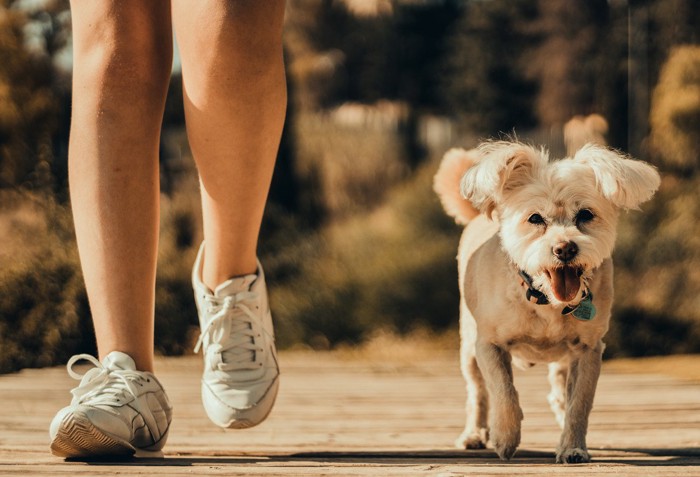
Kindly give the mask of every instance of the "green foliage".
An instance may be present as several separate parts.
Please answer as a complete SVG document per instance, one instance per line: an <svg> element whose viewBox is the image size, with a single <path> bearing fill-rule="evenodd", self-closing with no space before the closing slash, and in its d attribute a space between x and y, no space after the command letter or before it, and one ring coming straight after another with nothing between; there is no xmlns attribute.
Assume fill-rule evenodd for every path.
<svg viewBox="0 0 700 477"><path fill-rule="evenodd" d="M452 27L464 9L464 1L448 0L425 2L393 2L390 13L362 16L352 15L344 1L322 0L305 0L290 3L287 40L293 61L292 73L297 75L300 85L301 103L306 106L327 108L348 101L372 103L381 99L404 100L419 109L436 109L440 101L440 79L443 69L442 61L447 51Z"/></svg>
<svg viewBox="0 0 700 477"><path fill-rule="evenodd" d="M386 1L376 15L356 16L339 0L290 0L286 41L293 112L286 131L261 234L260 256L267 274L279 342L283 346L305 344L320 348L365 341L382 328L409 335L413 329L453 330L459 313L455 256L460 230L445 217L430 187L435 164L418 165L417 126L420 113L447 114L460 120L456 127L469 136L553 126L573 114L603 113L611 125L613 145L625 145L630 117L645 125L645 108L628 112L628 80L635 84L633 93L649 93L645 75L628 77L628 67L647 72L653 84L673 45L698 45L700 9L694 0L652 0L640 2L608 2L597 0ZM0 189L52 185L56 196L0 192L0 372L59 363L75 352L94 352L94 336L77 256L65 185L70 108L67 77L60 72L70 31L66 0L18 1L0 0ZM694 46L672 51L655 93L651 122L657 164L680 177L667 174L659 194L643 211L623 216L616 255L616 307L608 342L611 356L700 352L699 253L700 185L696 173L698 137L696 52ZM190 271L201 236L198 186L192 166L183 165L184 136L180 78L173 77L164 122L162 221L156 293L156 350L165 354L188 353L198 329L190 282ZM399 106L398 125L380 126L364 117L357 126L344 124L332 115L349 100L368 110Z"/></svg>
<svg viewBox="0 0 700 477"><path fill-rule="evenodd" d="M615 310L610 337L610 354L617 356L641 356L645 355L700 352L700 301L697 292L700 286L700 178L675 178L669 175L665 177L660 190L651 202L643 206L643 212L632 212L622 217L615 255Z"/></svg>
<svg viewBox="0 0 700 477"><path fill-rule="evenodd" d="M4 242L8 254L3 256L0 263L4 272L0 276L0 373L13 371L26 367L48 366L65 360L77 350L86 351L94 350L94 340L87 301L72 235L72 222L69 209L56 203L50 198L39 196L25 196L23 201L30 201L31 207L22 202L25 212L19 213L20 209L3 208L3 219L14 223L12 233ZM2 198L7 202L14 202L5 193Z"/></svg>
<svg viewBox="0 0 700 477"><path fill-rule="evenodd" d="M393 329L402 333L423 327L435 330L445 329L457 321L459 298L455 257L460 231L443 213L431 187L435 165L421 168L414 179L392 191L385 204L366 216L357 216L326 227L312 237L264 262L271 270L283 266L298 271L286 280L271 281L271 300L282 346L305 342L319 348L331 347L343 342L358 343L378 329Z"/></svg>
<svg viewBox="0 0 700 477"><path fill-rule="evenodd" d="M698 149L700 142L700 47L685 45L672 49L667 62L662 69L654 92L650 117L651 129L650 141L654 160L661 168L663 177L661 188L652 201L644 206L644 213L631 213L622 220L616 253L616 318L611 329L612 341L611 354L637 356L644 355L700 352L700 302L697 292L700 288L700 179L698 175ZM688 11L683 2L674 2L681 11ZM655 25L664 24L662 15Z"/></svg>
<svg viewBox="0 0 700 477"><path fill-rule="evenodd" d="M534 42L531 48L519 49L519 66L527 79L534 80L539 86L540 94L536 96L535 107L540 123L546 125L562 125L574 115L603 112L600 98L611 85L600 84L610 80L615 74L605 74L603 59L608 58L618 58L621 44L610 41L623 39L611 36L609 17L615 13L610 11L606 0L542 0L537 3L539 8L535 20L516 20L518 24L526 23L529 40Z"/></svg>
<svg viewBox="0 0 700 477"><path fill-rule="evenodd" d="M406 152L401 136L394 129L387 127L350 126L339 124L326 115L306 113L300 115L295 122L295 135L297 139L297 173L308 184L314 184L315 190L310 191L318 195L327 215L335 219L368 210L380 204L389 188L407 175Z"/></svg>
<svg viewBox="0 0 700 477"><path fill-rule="evenodd" d="M650 116L651 130L651 142L658 162L666 168L682 171L694 171L700 164L699 156L700 140L700 46L688 45L674 48L661 72L658 84L654 90L652 108Z"/></svg>
<svg viewBox="0 0 700 477"><path fill-rule="evenodd" d="M523 51L533 45L533 40L522 27L527 20L536 17L537 11L532 2L527 0L510 1L471 2L455 27L450 49L445 61L449 72L444 79L443 101L449 112L458 116L465 126L476 133L492 135L500 131L509 132L514 127L520 129L535 125L532 107L536 86L532 81L528 80L518 66Z"/></svg>
<svg viewBox="0 0 700 477"><path fill-rule="evenodd" d="M31 37L27 34L29 26L38 26L33 20L32 13L20 8L14 8L14 2L2 1L0 5L0 82L0 188L25 184L36 186L51 185L50 170L54 163L53 135L58 128L57 119L59 115L59 82L50 54L56 52L64 41L57 24L53 30ZM46 10L41 13L52 20L65 2L47 2ZM29 39L42 44L32 49L28 47Z"/></svg>

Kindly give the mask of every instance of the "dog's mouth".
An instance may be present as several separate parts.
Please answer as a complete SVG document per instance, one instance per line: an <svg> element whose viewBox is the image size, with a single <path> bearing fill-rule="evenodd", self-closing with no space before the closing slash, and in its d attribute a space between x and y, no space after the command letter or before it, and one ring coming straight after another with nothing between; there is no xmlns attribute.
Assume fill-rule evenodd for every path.
<svg viewBox="0 0 700 477"><path fill-rule="evenodd" d="M566 266L544 270L550 282L552 291L557 300L563 303L568 303L575 299L581 287L582 282L581 277L583 273L582 267Z"/></svg>

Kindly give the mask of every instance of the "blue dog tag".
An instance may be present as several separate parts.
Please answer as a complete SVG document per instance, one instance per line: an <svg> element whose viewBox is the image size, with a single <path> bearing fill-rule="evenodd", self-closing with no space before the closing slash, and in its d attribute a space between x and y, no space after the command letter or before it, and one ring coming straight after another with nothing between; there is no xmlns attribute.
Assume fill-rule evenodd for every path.
<svg viewBox="0 0 700 477"><path fill-rule="evenodd" d="M573 309L572 315L576 318L583 321L590 321L595 317L596 313L596 308L592 301L590 293L584 300L580 302L579 306L574 310Z"/></svg>

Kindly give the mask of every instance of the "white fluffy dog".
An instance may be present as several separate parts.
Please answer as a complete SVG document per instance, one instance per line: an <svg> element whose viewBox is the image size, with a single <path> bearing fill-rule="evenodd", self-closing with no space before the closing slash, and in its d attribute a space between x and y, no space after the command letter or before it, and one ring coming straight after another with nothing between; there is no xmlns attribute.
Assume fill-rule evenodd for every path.
<svg viewBox="0 0 700 477"><path fill-rule="evenodd" d="M456 444L462 448L484 448L489 439L501 459L511 459L520 442L522 414L512 376L511 360L521 368L548 362L550 387L549 402L563 431L556 453L557 463L577 463L590 461L586 443L588 420L599 375L604 344L602 340L608 329L613 295L611 254L615 243L617 218L621 209L634 209L653 195L661 181L654 167L597 144L586 144L571 157L550 161L547 151L516 142L487 142L470 151L455 148L446 154L435 178L435 188L448 214L466 226L459 245L461 368L467 383L466 427Z"/></svg>

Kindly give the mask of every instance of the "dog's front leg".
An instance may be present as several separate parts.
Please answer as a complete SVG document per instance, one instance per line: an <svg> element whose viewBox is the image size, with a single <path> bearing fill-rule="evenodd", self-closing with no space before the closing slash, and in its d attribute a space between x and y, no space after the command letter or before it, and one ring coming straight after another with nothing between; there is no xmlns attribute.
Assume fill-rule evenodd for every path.
<svg viewBox="0 0 700 477"><path fill-rule="evenodd" d="M490 406L490 439L497 453L501 459L508 460L513 456L520 442L521 430L521 423L523 416L518 400L518 394L513 384L511 357L507 351L491 343L478 339L476 346L476 358L488 390Z"/></svg>
<svg viewBox="0 0 700 477"><path fill-rule="evenodd" d="M588 425L588 420L592 407L596 388L600 372L602 354L604 347L602 340L594 347L587 350L577 359L572 359L570 364L567 381L567 401L564 428L556 455L556 463L583 463L591 461L586 444L586 436Z"/></svg>

